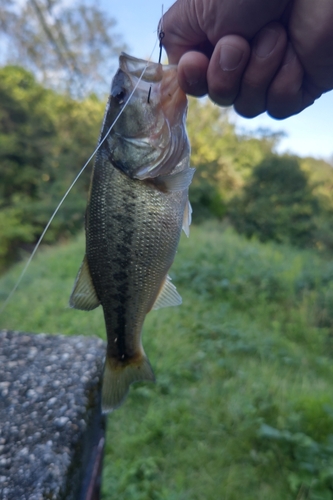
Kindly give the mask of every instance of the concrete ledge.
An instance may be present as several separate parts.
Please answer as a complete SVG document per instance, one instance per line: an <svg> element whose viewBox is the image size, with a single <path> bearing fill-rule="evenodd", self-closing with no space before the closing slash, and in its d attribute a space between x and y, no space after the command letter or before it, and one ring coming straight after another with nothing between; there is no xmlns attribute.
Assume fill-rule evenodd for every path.
<svg viewBox="0 0 333 500"><path fill-rule="evenodd" d="M37 500L47 499L54 500L62 499L71 500L98 498L96 483L101 465L103 450L105 420L100 411L101 383L105 352L105 344L98 338L54 336L42 334L37 335L1 330L0 335L0 499L5 500L18 500L22 499Z"/></svg>

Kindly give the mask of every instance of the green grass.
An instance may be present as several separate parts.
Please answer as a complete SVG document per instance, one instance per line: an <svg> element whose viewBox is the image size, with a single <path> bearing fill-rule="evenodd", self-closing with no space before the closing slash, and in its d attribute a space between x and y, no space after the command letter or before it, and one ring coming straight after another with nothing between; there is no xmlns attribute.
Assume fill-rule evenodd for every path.
<svg viewBox="0 0 333 500"><path fill-rule="evenodd" d="M171 274L183 299L183 306L155 311L148 315L144 329L143 342L157 377L157 383L133 385L124 405L109 416L103 483L103 498L109 500L327 500L333 497L333 262L321 259L316 253L275 245L250 242L215 224L192 228L190 239L183 238ZM42 251L30 268L21 286L0 319L1 327L26 331L105 336L101 309L87 313L68 309L67 302L83 253L83 237L72 243ZM4 299L22 267L18 265L0 280L0 299Z"/></svg>

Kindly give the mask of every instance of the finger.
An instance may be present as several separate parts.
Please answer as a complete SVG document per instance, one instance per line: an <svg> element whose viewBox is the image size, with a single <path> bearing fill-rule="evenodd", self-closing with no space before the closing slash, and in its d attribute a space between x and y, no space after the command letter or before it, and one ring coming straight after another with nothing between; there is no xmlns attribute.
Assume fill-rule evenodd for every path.
<svg viewBox="0 0 333 500"><path fill-rule="evenodd" d="M240 91L234 103L235 110L241 115L248 118L254 117L262 113L266 110L266 97L269 86L280 66L283 60L287 45L287 35L285 30L281 24L277 23L270 23L257 34L252 43L251 57L243 76Z"/></svg>
<svg viewBox="0 0 333 500"><path fill-rule="evenodd" d="M159 24L159 30L163 30L164 35L162 43L167 53L170 64L177 64L183 54L190 50L198 49L199 45L207 41L207 35L200 27L198 19L196 14L196 10L184 0L177 0L164 15Z"/></svg>
<svg viewBox="0 0 333 500"><path fill-rule="evenodd" d="M272 20L279 19L291 0L276 0L268 2L267 0L251 0L239 2L232 0L176 0L169 10L165 13L160 23L165 34L163 44L166 49L170 63L177 64L183 54L189 50L198 50L200 44L208 40L214 47L221 38L232 33L236 33L248 40L252 39L259 30Z"/></svg>
<svg viewBox="0 0 333 500"><path fill-rule="evenodd" d="M209 58L201 52L192 51L184 54L181 58L178 64L178 83L185 93L198 97L205 95L208 91L207 80L207 71L209 64Z"/></svg>
<svg viewBox="0 0 333 500"><path fill-rule="evenodd" d="M333 89L333 2L330 0L301 0L293 3L289 26L289 33L293 46L309 80L315 86L322 89L322 92Z"/></svg>
<svg viewBox="0 0 333 500"><path fill-rule="evenodd" d="M291 44L289 44L282 64L269 89L267 99L267 112L273 117L279 119L283 119L298 113L303 109L313 103L314 99L308 92L303 90L303 83L304 71Z"/></svg>
<svg viewBox="0 0 333 500"><path fill-rule="evenodd" d="M218 41L211 57L207 72L207 80L209 95L212 100L219 105L223 106L227 106L232 104L238 93L242 76L247 64L250 54L250 47L248 42L243 38L237 35L227 35Z"/></svg>

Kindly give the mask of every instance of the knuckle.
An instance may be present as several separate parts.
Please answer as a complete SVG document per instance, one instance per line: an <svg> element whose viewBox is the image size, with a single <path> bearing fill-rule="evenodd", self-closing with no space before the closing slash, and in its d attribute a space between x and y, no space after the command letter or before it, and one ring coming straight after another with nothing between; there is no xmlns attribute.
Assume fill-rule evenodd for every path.
<svg viewBox="0 0 333 500"><path fill-rule="evenodd" d="M267 82L267 77L259 77L257 73L251 73L245 73L243 77L242 84L242 88L246 88L257 93L262 93L266 90Z"/></svg>

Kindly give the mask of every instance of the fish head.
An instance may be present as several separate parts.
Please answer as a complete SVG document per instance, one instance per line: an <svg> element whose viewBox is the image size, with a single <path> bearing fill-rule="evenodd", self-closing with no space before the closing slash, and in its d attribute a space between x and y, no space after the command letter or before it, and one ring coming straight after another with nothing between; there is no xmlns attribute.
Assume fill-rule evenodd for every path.
<svg viewBox="0 0 333 500"><path fill-rule="evenodd" d="M152 178L182 169L189 156L189 143L186 132L185 123L187 108L187 99L185 94L178 85L177 76L177 67L173 65L164 65L134 58L125 54L121 54L119 68L113 79L110 96L101 137L108 133L109 128L114 124L106 140L109 158L113 165L132 178L141 179Z"/></svg>

